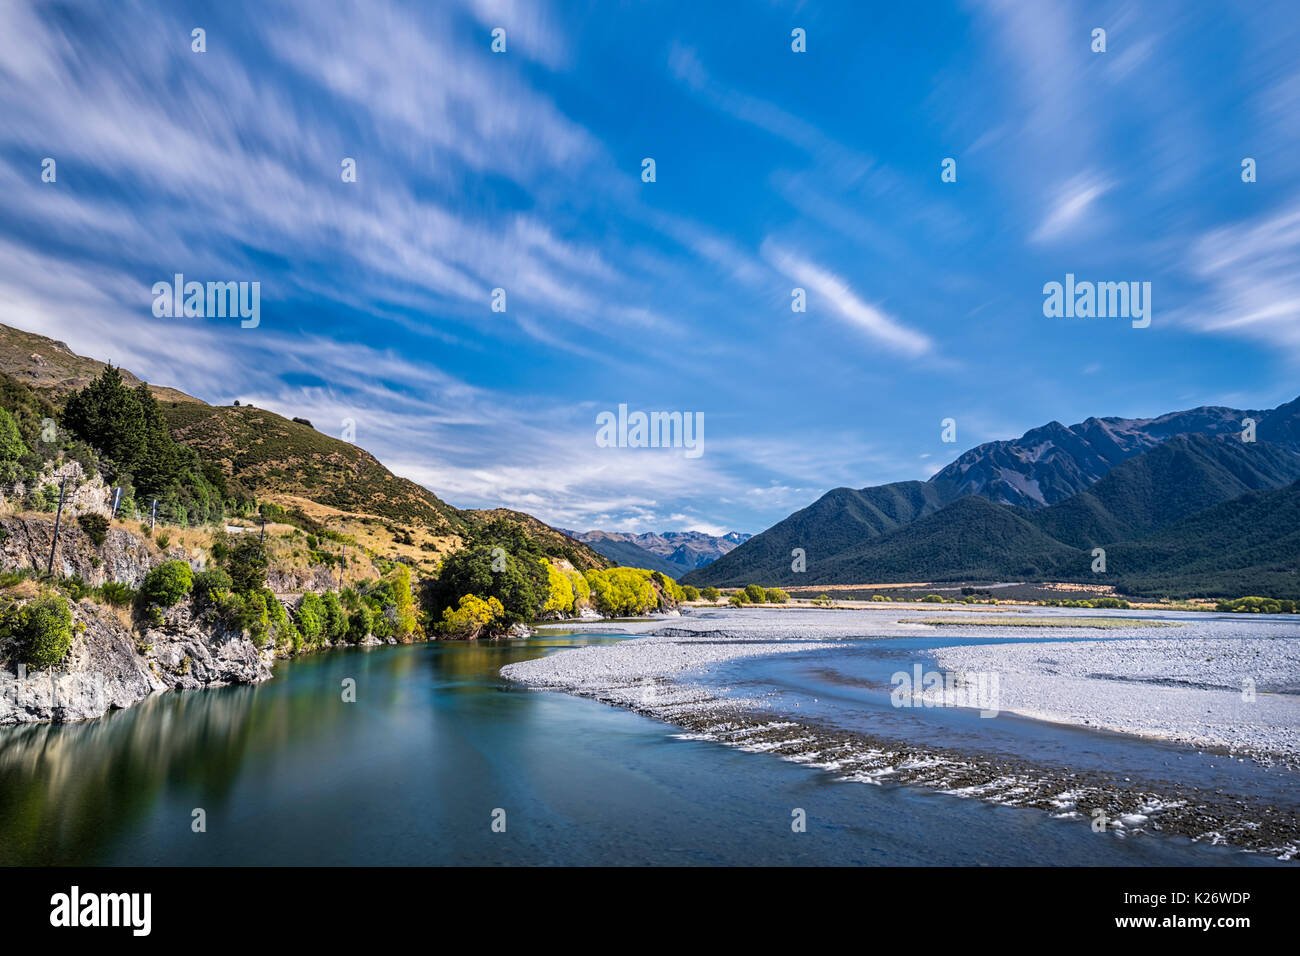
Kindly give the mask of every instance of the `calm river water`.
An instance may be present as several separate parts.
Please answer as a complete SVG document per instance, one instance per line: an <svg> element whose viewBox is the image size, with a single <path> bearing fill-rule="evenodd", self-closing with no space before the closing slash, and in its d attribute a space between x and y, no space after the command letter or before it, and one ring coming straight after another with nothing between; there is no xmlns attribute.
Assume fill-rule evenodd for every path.
<svg viewBox="0 0 1300 956"><path fill-rule="evenodd" d="M275 679L262 685L160 695L134 708L85 723L0 728L0 864L408 864L1114 864L1253 864L1271 860L1159 836L1114 837L1036 811L1001 807L926 791L839 782L827 773L704 741L679 739L674 728L635 714L562 694L518 689L498 677L500 666L583 644L620 640L616 635L552 633L527 641L498 644L430 644L333 651L278 665ZM356 703L343 702L341 688L348 677L356 681ZM792 832L792 810L806 811L807 832ZM196 808L206 817L206 832L193 832Z"/></svg>

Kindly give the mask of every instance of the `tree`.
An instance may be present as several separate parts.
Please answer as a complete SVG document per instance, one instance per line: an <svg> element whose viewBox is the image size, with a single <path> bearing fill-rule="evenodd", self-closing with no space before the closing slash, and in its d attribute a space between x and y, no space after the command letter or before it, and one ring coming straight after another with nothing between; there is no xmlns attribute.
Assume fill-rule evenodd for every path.
<svg viewBox="0 0 1300 956"><path fill-rule="evenodd" d="M715 587L710 586L702 589L699 593L703 599L713 603L717 602L721 595L720 591Z"/></svg>
<svg viewBox="0 0 1300 956"><path fill-rule="evenodd" d="M547 575L548 581L547 594L540 611L542 617L556 617L573 612L575 599L573 585L569 578L548 560L544 558L538 560Z"/></svg>
<svg viewBox="0 0 1300 956"><path fill-rule="evenodd" d="M232 581L232 589L240 594L259 590L265 587L267 570L270 564L259 539L252 534L243 534L234 545L227 547L225 564Z"/></svg>
<svg viewBox="0 0 1300 956"><path fill-rule="evenodd" d="M766 603L779 604L788 603L789 599L788 593L779 588L771 588L766 589L765 596Z"/></svg>
<svg viewBox="0 0 1300 956"><path fill-rule="evenodd" d="M490 598L485 601L472 594L468 594L461 597L457 608L447 608L443 613L441 622L437 626L438 632L450 638L473 640L485 633L498 628L503 624L505 616L504 608L496 598Z"/></svg>
<svg viewBox="0 0 1300 956"><path fill-rule="evenodd" d="M170 607L176 604L190 591L193 584L193 573L188 563L180 560L170 560L157 565L146 574L139 592L142 600L157 607Z"/></svg>
<svg viewBox="0 0 1300 956"><path fill-rule="evenodd" d="M325 630L326 618L324 603L319 595L313 592L307 592L301 598L296 614L298 628L306 644L312 647L319 645Z"/></svg>
<svg viewBox="0 0 1300 956"><path fill-rule="evenodd" d="M756 584L750 584L745 587L744 591L746 600L750 603L765 603L766 599L766 589Z"/></svg>
<svg viewBox="0 0 1300 956"><path fill-rule="evenodd" d="M373 614L371 610L366 604L362 603L349 615L346 638L349 642L355 644L359 643L372 633L373 625Z"/></svg>
<svg viewBox="0 0 1300 956"><path fill-rule="evenodd" d="M700 600L701 592L695 587L688 585L683 585L682 590L686 601L694 602Z"/></svg>
<svg viewBox="0 0 1300 956"><path fill-rule="evenodd" d="M567 575L573 588L574 596L574 608L575 612L582 607L591 607L591 590L587 580L581 572L571 571Z"/></svg>
<svg viewBox="0 0 1300 956"><path fill-rule="evenodd" d="M643 614L659 605L659 594L651 583L649 572L639 569L617 567L604 570L594 570L586 572L587 581L591 589L592 603L605 616L629 616Z"/></svg>
<svg viewBox="0 0 1300 956"><path fill-rule="evenodd" d="M14 641L18 658L30 668L50 668L62 661L70 648L73 634L71 611L67 600L59 595L46 594L22 605L11 606L0 618L0 634Z"/></svg>
<svg viewBox="0 0 1300 956"><path fill-rule="evenodd" d="M15 462L29 451L22 439L18 426L14 419L6 409L0 407L0 462Z"/></svg>
<svg viewBox="0 0 1300 956"><path fill-rule="evenodd" d="M138 401L124 383L119 370L109 365L89 385L68 397L63 414L63 423L73 433L97 448L117 465L128 472L144 457L147 448L144 413Z"/></svg>
<svg viewBox="0 0 1300 956"><path fill-rule="evenodd" d="M324 636L332 642L337 642L345 636L347 628L347 619L338 595L332 591L326 593L323 599L324 619Z"/></svg>
<svg viewBox="0 0 1300 956"><path fill-rule="evenodd" d="M549 577L533 557L518 559L500 546L478 545L455 553L442 562L437 580L428 585L426 601L431 618L440 619L445 608L457 606L462 595L473 594L484 598L495 597L501 603L508 623L533 621L542 606L549 589Z"/></svg>

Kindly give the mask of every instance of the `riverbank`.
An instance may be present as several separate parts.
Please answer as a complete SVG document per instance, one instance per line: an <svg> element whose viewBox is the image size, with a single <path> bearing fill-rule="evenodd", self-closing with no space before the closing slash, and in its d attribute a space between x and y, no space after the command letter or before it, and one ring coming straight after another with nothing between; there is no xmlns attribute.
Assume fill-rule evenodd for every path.
<svg viewBox="0 0 1300 956"><path fill-rule="evenodd" d="M621 706L676 725L694 737L775 755L863 783L904 783L1092 822L1102 820L1109 831L1159 831L1294 859L1300 846L1300 808L1270 783L1254 794L1255 778L1227 779L1242 792L1231 792L1213 772L1190 769L1219 753L1222 761L1257 764L1257 773L1294 774L1300 703L1294 691L1300 684L1300 628L1291 622L1181 615L1177 627L1148 627L1151 613L1115 612L1107 617L1141 620L1132 630L1058 627L944 627L901 623L915 612L895 608L856 611L704 612L675 622L626 625L619 630L648 636L613 647L588 649L505 667L502 676L530 687L555 689ZM935 713L890 708L889 667L906 671L914 661L940 669L990 672L999 678L1001 730L1012 730L990 745L995 720L971 719L927 740L907 733L907 716ZM1148 734L1199 746L1183 771L1178 767L1179 751L1159 751L1160 768L1140 777L1068 758L1048 760L1014 738L1041 736L1047 729L1010 712L1018 708L1038 719L1056 719L1079 726L1069 746L1089 746L1087 734L1104 743L1101 722L1130 734ZM787 671L832 669L836 657L879 641L897 646L904 637L916 650L892 651L883 679L839 675L820 684L827 695L853 695L854 706L828 707L825 700L788 693ZM1198 719L1206 700L1226 708L1230 697L1240 697L1244 667L1256 690L1251 721ZM1216 686L1185 686L1200 662ZM767 662L760 680L746 660ZM1052 662L1067 658L1073 662L1057 674ZM1104 653L1111 666L1088 669Z"/></svg>

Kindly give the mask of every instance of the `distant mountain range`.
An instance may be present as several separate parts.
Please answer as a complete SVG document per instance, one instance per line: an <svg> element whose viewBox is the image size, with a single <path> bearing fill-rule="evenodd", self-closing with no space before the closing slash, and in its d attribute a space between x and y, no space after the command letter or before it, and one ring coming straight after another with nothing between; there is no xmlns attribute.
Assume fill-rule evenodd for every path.
<svg viewBox="0 0 1300 956"><path fill-rule="evenodd" d="M1300 499L1300 403L1299 399L1269 411L1202 408L1142 420L1092 419L1068 428L1054 421L1012 441L992 442L970 450L925 482L911 481L859 489L837 488L721 558L682 579L696 586L855 584L913 581L1070 580L1111 584L1133 594L1236 596L1248 593L1300 598L1300 548L1294 547L1296 527L1283 521ZM1092 549L1106 549L1106 573L1094 574ZM805 549L806 572L792 571L792 550ZM1255 442L1243 441L1243 419L1256 421Z"/></svg>
<svg viewBox="0 0 1300 956"><path fill-rule="evenodd" d="M675 578L708 565L747 541L752 535L738 532L717 536L695 531L633 534L595 530L586 532L564 531L567 535L587 545L598 553L621 565L656 570Z"/></svg>

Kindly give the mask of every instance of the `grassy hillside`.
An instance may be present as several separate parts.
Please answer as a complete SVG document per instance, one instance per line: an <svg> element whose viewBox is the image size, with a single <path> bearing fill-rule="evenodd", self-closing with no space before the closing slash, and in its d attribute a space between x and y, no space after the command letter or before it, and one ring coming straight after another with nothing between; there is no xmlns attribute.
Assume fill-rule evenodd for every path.
<svg viewBox="0 0 1300 956"><path fill-rule="evenodd" d="M465 530L461 514L422 486L392 474L367 451L268 411L248 406L216 407L196 402L164 403L163 411L177 440L197 450L205 461L216 462L229 478L235 479L261 499L275 500L279 496L302 497L342 511L370 514L406 524L419 524L444 535Z"/></svg>
<svg viewBox="0 0 1300 956"><path fill-rule="evenodd" d="M281 505L291 521L310 531L326 529L345 535L374 555L404 561L429 574L441 558L473 541L476 531L493 518L502 518L520 526L548 554L566 559L580 569L609 567L609 560L531 516L503 509L490 512L461 511L416 483L393 474L365 450L264 409L247 406L213 406L175 389L150 386L174 440L196 451L203 465L220 472L231 500L253 500ZM5 405L33 422L46 415L56 417L70 395L94 381L106 367L104 362L76 354L63 343L0 324L0 369ZM133 387L142 381L124 369L119 370L124 383Z"/></svg>

